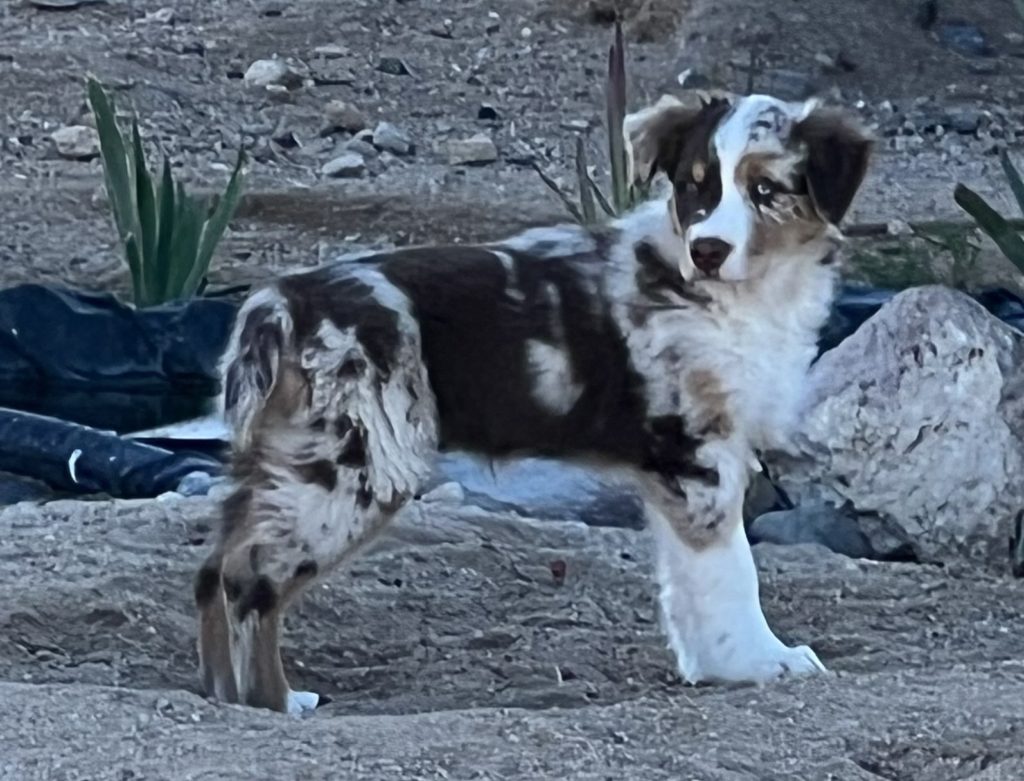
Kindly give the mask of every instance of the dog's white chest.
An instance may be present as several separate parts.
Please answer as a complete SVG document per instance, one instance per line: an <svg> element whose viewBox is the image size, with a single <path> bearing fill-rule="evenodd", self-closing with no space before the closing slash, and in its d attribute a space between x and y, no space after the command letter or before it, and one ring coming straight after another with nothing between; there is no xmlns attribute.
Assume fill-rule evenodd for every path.
<svg viewBox="0 0 1024 781"><path fill-rule="evenodd" d="M718 377L726 396L729 416L733 423L733 433L755 449L785 448L798 423L805 398L808 368L816 353L817 330L827 313L827 295L816 300L785 308L770 305L778 302L758 300L735 301L728 309L720 310L700 324L701 337L694 342L699 345L692 366Z"/></svg>

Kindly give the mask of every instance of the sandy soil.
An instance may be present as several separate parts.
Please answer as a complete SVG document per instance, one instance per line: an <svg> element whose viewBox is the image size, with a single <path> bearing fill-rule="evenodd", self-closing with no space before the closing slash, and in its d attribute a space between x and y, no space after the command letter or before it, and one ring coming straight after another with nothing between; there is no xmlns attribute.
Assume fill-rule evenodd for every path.
<svg viewBox="0 0 1024 781"><path fill-rule="evenodd" d="M59 502L40 508L23 505L0 511L0 692L5 702L0 777L15 779L339 778L479 778L918 779L1019 778L1024 769L1021 642L1023 585L966 569L854 562L813 547L758 547L766 612L783 639L813 643L834 676L765 687L686 687L676 675L655 620L647 538L640 532L541 522L429 501L413 506L349 573L339 573L306 598L292 616L285 651L293 684L322 692L334 700L306 720L207 703L194 693L194 631L188 583L203 553L213 509L209 499L151 502ZM568 565L565 583L556 585L549 566L560 559Z"/></svg>
<svg viewBox="0 0 1024 781"><path fill-rule="evenodd" d="M655 622L646 539L638 532L521 519L433 503L414 508L373 553L308 597L293 616L286 651L293 681L333 698L307 721L210 704L195 695L190 579L206 545L213 511L206 499L132 503L56 503L0 509L0 779L434 779L1016 779L1024 777L1021 583L968 569L854 562L811 548L759 549L766 613L787 642L811 642L835 676L762 688L685 688L678 679ZM19 0L0 6L0 282L40 281L125 290L125 278L101 195L98 163L61 160L48 138L54 128L84 120L82 76L94 71L140 111L145 132L201 185L219 181L239 142L254 153L252 192L215 268L214 285L233 283L316 262L335 246L486 238L563 215L524 161L533 154L553 173L568 172L574 119L599 128L608 3L550 0L300 0L120 1L49 13ZM885 140L852 219L860 222L956 215L951 185L962 178L989 194L1001 191L991 151L1002 143L1018 150L1021 23L1006 0L942 0L942 18L963 15L982 26L1000 55L991 61L953 55L913 23L914 4L880 0L783 3L639 0L627 3L635 101L657 94L687 67L736 83L753 47L766 90L787 70L803 72L860 109ZM320 135L324 105L338 97L407 131L418 146L413 157L380 156L359 181L324 180L318 172L346 138ZM276 55L351 83L308 87L280 101L243 88L240 75L254 59ZM1002 132L895 142L907 112L992 110ZM500 160L480 168L451 167L437 145L482 131L494 136ZM402 56L413 76L391 76L376 70L382 56ZM824 73L818 53L836 57L843 50L856 68ZM554 584L549 564L568 562L566 584ZM499 120L477 120L483 102L497 108ZM315 54L325 44L344 48L334 61ZM151 15L168 6L172 22Z"/></svg>

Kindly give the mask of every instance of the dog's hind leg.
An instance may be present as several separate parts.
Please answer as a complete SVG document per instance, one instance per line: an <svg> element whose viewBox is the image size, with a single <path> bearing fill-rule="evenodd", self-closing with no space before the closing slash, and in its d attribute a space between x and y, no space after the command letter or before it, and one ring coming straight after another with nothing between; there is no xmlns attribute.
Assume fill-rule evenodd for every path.
<svg viewBox="0 0 1024 781"><path fill-rule="evenodd" d="M214 552L200 569L195 582L195 599L199 614L198 651L200 666L199 674L203 694L231 704L239 701L230 653L230 630L226 601L221 579L221 554Z"/></svg>
<svg viewBox="0 0 1024 781"><path fill-rule="evenodd" d="M347 561L388 522L407 495L379 503L374 496L370 466L356 467L354 437L362 436L354 427L334 457L278 468L279 457L262 461L256 473L266 476L240 486L226 504L234 514L244 507L243 515L234 517L220 550L201 571L197 583L197 602L200 612L200 674L206 693L226 701L293 713L314 708L319 698L314 693L294 692L287 683L279 649L282 620L289 605L315 579ZM324 444L320 434L311 434L312 440Z"/></svg>
<svg viewBox="0 0 1024 781"><path fill-rule="evenodd" d="M221 537L216 550L197 580L196 596L200 614L200 671L206 692L221 699L282 711L298 711L315 707L317 695L291 691L285 678L278 645L282 619L289 605L305 587L351 557L382 528L428 477L437 443L435 405L420 354L417 330L412 325L395 332L389 365L380 367L352 328L340 329L325 319L316 330L296 341L288 313L274 297L265 294L241 320L235 358L228 359L226 400L236 433L233 467L235 490L224 502Z"/></svg>

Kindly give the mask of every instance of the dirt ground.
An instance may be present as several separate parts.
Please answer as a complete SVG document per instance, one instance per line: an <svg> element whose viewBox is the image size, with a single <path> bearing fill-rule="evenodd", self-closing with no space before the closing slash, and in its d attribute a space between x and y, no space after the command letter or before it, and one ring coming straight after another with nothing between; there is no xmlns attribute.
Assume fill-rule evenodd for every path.
<svg viewBox="0 0 1024 781"><path fill-rule="evenodd" d="M305 721L208 703L196 695L190 579L205 550L213 511L208 499L133 503L65 502L0 509L0 779L188 779L897 779L990 781L1024 778L1021 582L966 568L854 562L815 548L759 548L765 610L784 640L812 644L835 676L756 689L682 686L656 624L646 538L637 532L522 519L432 503L414 507L372 554L307 598L293 616L286 651L293 682L333 698ZM53 129L85 120L82 76L94 72L140 113L144 131L198 186L221 182L239 143L254 154L250 193L214 270L215 287L315 263L336 247L486 238L565 216L526 162L531 155L562 177L571 169L572 120L588 121L594 160L601 152L601 93L611 2L548 0L112 0L57 12L14 0L0 7L0 286L29 281L125 291L126 279L103 201L98 163L61 159L48 138ZM758 90L796 89L806 82L861 112L882 139L875 167L850 219L859 223L957 216L951 186L961 180L1006 203L993 150L1024 142L1024 109L1019 108L1024 27L1008 0L939 0L939 21L965 17L986 32L997 57L979 58L952 53L913 21L917 3L883 0L756 3L751 0L632 0L626 3L634 106L670 87L685 68L739 89L753 60ZM379 155L360 180L325 180L318 171L347 141L343 134L322 135L324 106L341 98L409 133L417 148L412 156ZM253 60L278 55L318 82L280 99L244 88L241 75ZM493 135L500 160L481 167L450 166L439 145L479 132ZM927 131L948 112L982 116L973 133ZM382 57L401 57L410 76L378 71ZM554 584L549 565L560 558L569 564L565 585ZM477 119L482 103L495 107L498 120Z"/></svg>
<svg viewBox="0 0 1024 781"><path fill-rule="evenodd" d="M411 508L349 573L339 573L306 597L291 617L285 653L292 683L333 699L306 720L206 703L196 691L193 617L187 585L204 552L214 507L207 498L152 502L57 502L41 508L17 506L0 511L0 733L3 737L0 779L250 779L254 778L467 779L1018 779L1024 774L1021 584L973 570L851 561L818 548L757 546L766 614L785 641L812 643L834 676L763 687L687 687L680 682L656 624L647 537L638 532L523 519L427 500ZM566 562L565 583L553 581L551 563Z"/></svg>
<svg viewBox="0 0 1024 781"><path fill-rule="evenodd" d="M914 3L828 1L778 3L768 11L752 0L452 0L110 0L65 11L42 11L29 0L14 0L0 7L0 212L0 285L33 280L126 291L127 280L103 197L99 162L62 159L49 136L57 128L89 121L82 80L92 72L116 93L122 107L137 110L146 140L172 159L186 181L222 186L239 144L254 157L249 194L212 273L215 288L314 263L336 248L493 238L525 226L568 218L528 163L534 158L553 176L571 187L574 122L586 124L593 163L603 161L603 85L611 11L621 7L626 19L631 109L678 87L677 76L689 69L718 86L743 90L753 63L753 88L794 98L806 87L861 114L880 139L874 168L849 217L851 224L962 216L952 199L953 184L962 180L1006 207L1010 202L993 150L1004 145L1016 152L1024 141L1024 111L1019 100L1024 64L1024 25L1008 0L941 0L939 21L965 19L978 25L997 57L969 57L951 50L915 22ZM371 128L385 120L410 135L415 154L374 157L362 179L327 179L319 168L342 151L346 134L322 135L325 105L338 98L361 109ZM251 62L279 56L314 83L280 97L244 87L242 76ZM448 165L443 142L482 132L494 138L500 160L480 167ZM978 132L937 134L933 125L948 115L981 117ZM410 74L394 76L379 69L386 57L402 59ZM484 105L495 110L497 119L478 119Z"/></svg>

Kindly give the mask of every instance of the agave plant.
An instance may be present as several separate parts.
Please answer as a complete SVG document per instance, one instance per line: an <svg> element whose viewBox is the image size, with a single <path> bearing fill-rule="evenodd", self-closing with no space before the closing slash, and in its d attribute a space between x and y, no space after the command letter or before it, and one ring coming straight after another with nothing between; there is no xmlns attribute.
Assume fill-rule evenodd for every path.
<svg viewBox="0 0 1024 781"><path fill-rule="evenodd" d="M1001 215L980 195L961 183L957 185L954 191L954 198L958 205L972 217L979 228L987 234L997 245L1003 254L1007 258L1020 270L1024 273L1024 241L1010 221ZM1024 213L1024 182L1004 149L1000 155L1000 161L1019 209Z"/></svg>
<svg viewBox="0 0 1024 781"><path fill-rule="evenodd" d="M584 137L578 136L576 140L575 157L575 168L579 204L535 162L533 166L542 180L560 199L571 215L581 224L592 225L607 217L613 218L626 212L647 197L647 190L631 185L627 179L627 156L622 130L626 112L626 90L625 45L621 23L616 20L613 41L609 49L608 68L605 89L606 107L606 133L608 141L608 158L611 182L611 198L607 197L590 174ZM604 213L599 218L598 207Z"/></svg>
<svg viewBox="0 0 1024 781"><path fill-rule="evenodd" d="M239 202L243 186L245 155L241 150L226 189L220 198L195 197L186 193L182 183L172 180L170 161L165 157L159 180L148 170L137 120L132 118L130 139L126 141L117 123L114 102L95 79L88 80L88 97L98 131L107 193L131 275L134 304L140 308L153 306L169 301L192 297L203 290L213 254Z"/></svg>

